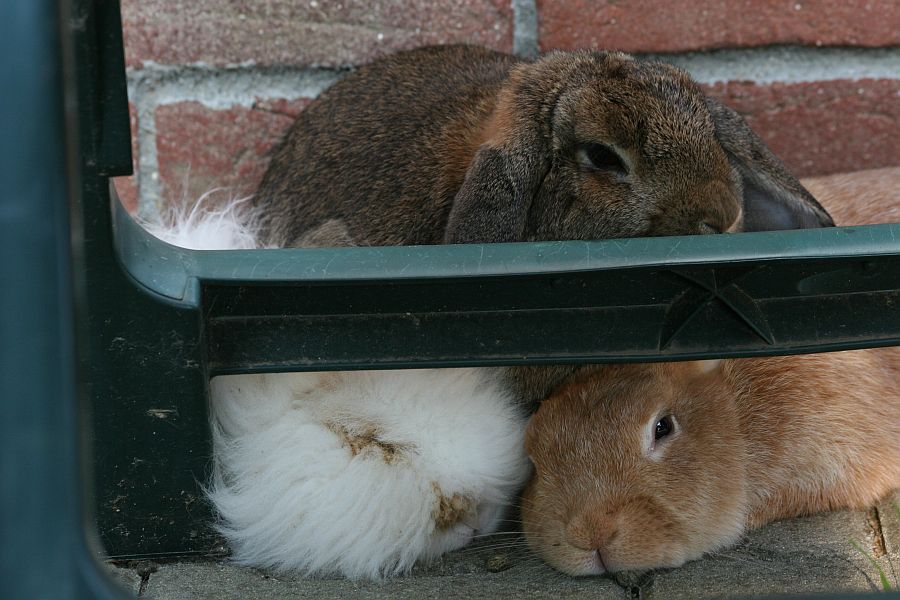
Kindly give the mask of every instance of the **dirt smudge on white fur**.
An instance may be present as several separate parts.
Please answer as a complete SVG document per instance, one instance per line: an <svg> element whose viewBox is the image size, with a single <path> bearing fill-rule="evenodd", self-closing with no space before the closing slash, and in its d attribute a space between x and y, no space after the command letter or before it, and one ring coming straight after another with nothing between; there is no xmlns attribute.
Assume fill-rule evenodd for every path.
<svg viewBox="0 0 900 600"><path fill-rule="evenodd" d="M475 503L471 497L456 493L448 497L443 492L440 487L436 482L432 482L432 486L436 496L435 506L432 513L437 529L442 530L446 530L474 513Z"/></svg>
<svg viewBox="0 0 900 600"><path fill-rule="evenodd" d="M343 445L349 449L353 457L372 452L379 452L384 463L393 464L403 458L405 454L411 450L413 445L388 442L380 438L378 429L373 424L365 424L361 427L352 429L344 424L331 421L325 423L326 427L333 432L340 438Z"/></svg>

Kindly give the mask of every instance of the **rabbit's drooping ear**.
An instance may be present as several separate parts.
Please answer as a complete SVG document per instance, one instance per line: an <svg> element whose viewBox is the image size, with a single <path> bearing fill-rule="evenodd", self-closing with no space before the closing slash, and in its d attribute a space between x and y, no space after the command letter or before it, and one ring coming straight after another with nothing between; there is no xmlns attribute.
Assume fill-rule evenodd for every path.
<svg viewBox="0 0 900 600"><path fill-rule="evenodd" d="M444 236L444 243L488 243L524 240L526 222L531 203L549 168L549 152L538 125L543 121L537 117L543 107L537 102L517 100L522 97L514 91L520 86L522 70L514 71L499 95L496 107L488 120L484 137L485 141L477 151L466 173L464 181L454 199Z"/></svg>
<svg viewBox="0 0 900 600"><path fill-rule="evenodd" d="M546 169L542 168L541 159L520 148L504 149L484 146L477 152L466 174L464 182L454 200L445 234L445 243L486 243L518 241L523 240L527 216L532 198L542 179Z"/></svg>
<svg viewBox="0 0 900 600"><path fill-rule="evenodd" d="M715 124L717 139L740 174L743 186L743 231L760 231L826 227L835 226L831 216L787 169L735 111L714 99L707 97L707 105Z"/></svg>

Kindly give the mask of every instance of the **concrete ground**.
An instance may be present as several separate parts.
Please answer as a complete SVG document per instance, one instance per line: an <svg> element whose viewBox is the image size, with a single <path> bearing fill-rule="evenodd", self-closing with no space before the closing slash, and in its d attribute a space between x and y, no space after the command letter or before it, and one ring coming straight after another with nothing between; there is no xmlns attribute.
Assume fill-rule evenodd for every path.
<svg viewBox="0 0 900 600"><path fill-rule="evenodd" d="M614 577L571 578L554 571L530 554L522 544L511 545L505 537L490 539L447 556L437 563L417 569L412 575L378 583L356 583L338 579L292 580L274 577L258 570L233 566L221 561L199 560L160 563L144 562L108 566L114 577L139 597L162 600L207 599L235 600L305 598L329 599L350 598L422 599L491 598L565 598L601 600L737 598L792 593L872 592L882 590L879 566L893 588L900 584L900 516L894 506L900 505L900 491L867 511L844 511L775 523L749 534L739 546L678 568L641 574L625 572Z"/></svg>

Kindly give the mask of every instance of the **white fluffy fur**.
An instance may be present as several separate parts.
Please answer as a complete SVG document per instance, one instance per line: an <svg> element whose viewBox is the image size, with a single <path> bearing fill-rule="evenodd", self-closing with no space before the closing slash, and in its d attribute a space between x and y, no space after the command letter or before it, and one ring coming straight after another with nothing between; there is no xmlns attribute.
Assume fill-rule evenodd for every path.
<svg viewBox="0 0 900 600"><path fill-rule="evenodd" d="M417 560L432 558L468 543L476 534L495 530L506 506L524 483L531 469L523 447L526 418L493 369L447 369L436 370L261 374L218 377L211 381L211 420L214 444L214 475L207 493L221 519L219 528L229 541L236 562L292 573L309 574L337 573L352 578L377 578L407 572ZM171 211L163 224L144 224L154 235L174 245L201 250L256 248L256 215L245 200L233 200L216 210L205 210L210 194L205 194L192 209ZM443 529L437 526L442 496L460 518ZM397 449L386 456L383 447Z"/></svg>
<svg viewBox="0 0 900 600"><path fill-rule="evenodd" d="M171 244L190 249L205 250L253 249L258 247L255 232L255 228L258 220L256 212L249 204L249 198L231 198L220 207L208 209L207 205L213 202L213 196L218 190L212 190L202 195L190 209L184 206L171 208L163 217L161 222L141 222L142 226L156 237Z"/></svg>
<svg viewBox="0 0 900 600"><path fill-rule="evenodd" d="M351 578L375 578L407 572L418 559L428 559L469 543L475 533L495 531L505 507L526 480L530 467L523 450L524 417L492 369L446 369L439 370L247 375L219 377L212 381L216 467L214 481L208 493L222 519L221 531L228 538L237 562L291 573L338 573ZM471 498L473 510L448 529L437 529L435 518L440 506L439 492L446 498ZM353 449L340 428L351 436L374 431L379 442L399 449L388 458L377 443Z"/></svg>

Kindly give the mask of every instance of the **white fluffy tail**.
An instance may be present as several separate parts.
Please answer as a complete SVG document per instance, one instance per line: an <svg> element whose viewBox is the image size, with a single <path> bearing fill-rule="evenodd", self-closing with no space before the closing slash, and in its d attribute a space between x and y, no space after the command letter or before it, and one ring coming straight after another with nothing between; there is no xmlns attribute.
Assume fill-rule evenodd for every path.
<svg viewBox="0 0 900 600"><path fill-rule="evenodd" d="M212 202L212 196L222 190L214 189L203 194L192 207L181 206L172 208L161 217L161 222L141 221L141 225L156 237L168 243L185 248L199 250L220 250L253 249L261 247L258 241L259 216L257 210L250 205L250 197L240 198L232 198L222 205L214 208L207 208Z"/></svg>

